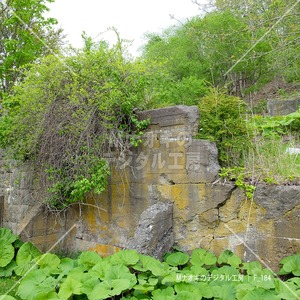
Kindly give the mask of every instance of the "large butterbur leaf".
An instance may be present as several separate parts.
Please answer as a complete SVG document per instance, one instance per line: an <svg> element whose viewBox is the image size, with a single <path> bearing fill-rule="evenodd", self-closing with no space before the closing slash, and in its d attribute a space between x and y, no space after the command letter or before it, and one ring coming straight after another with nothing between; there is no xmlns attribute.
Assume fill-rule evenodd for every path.
<svg viewBox="0 0 300 300"><path fill-rule="evenodd" d="M25 242L20 248L18 252L16 257L16 261L17 265L21 265L29 262L33 259L41 255L42 254L39 249L30 242Z"/></svg>
<svg viewBox="0 0 300 300"><path fill-rule="evenodd" d="M114 296L119 295L124 291L130 288L130 281L126 279L116 279L114 280L110 280L99 283L88 296L89 300L97 300L106 299Z"/></svg>
<svg viewBox="0 0 300 300"><path fill-rule="evenodd" d="M15 251L13 246L12 245L12 244L5 242L7 241L1 240L0 241L0 267L4 267L8 265L11 262L14 257Z"/></svg>
<svg viewBox="0 0 300 300"><path fill-rule="evenodd" d="M167 256L166 261L169 265L174 266L184 265L188 262L189 258L189 255L185 253L181 252L176 252Z"/></svg>
<svg viewBox="0 0 300 300"><path fill-rule="evenodd" d="M165 289L158 289L152 292L152 299L155 300L175 300L175 293L173 288L172 287L168 287Z"/></svg>
<svg viewBox="0 0 300 300"><path fill-rule="evenodd" d="M109 280L124 279L128 280L130 284L128 287L128 288L132 288L137 282L136 277L135 275L131 273L127 267L123 265L114 265L106 272L105 276L105 280Z"/></svg>
<svg viewBox="0 0 300 300"><path fill-rule="evenodd" d="M47 293L43 293L39 294L35 297L35 300L61 300L63 299L59 298L58 294L55 292L51 292Z"/></svg>
<svg viewBox="0 0 300 300"><path fill-rule="evenodd" d="M34 270L29 272L22 280L19 286L17 293L17 295L21 298L25 300L35 300L35 298L41 294L45 294L56 291L55 290L56 284L57 284L57 280L50 276L48 276L48 272L47 271L43 269L38 269L40 270Z"/></svg>
<svg viewBox="0 0 300 300"><path fill-rule="evenodd" d="M166 276L170 273L168 265L166 263L162 263L154 258L152 258L152 257L140 254L138 263L132 266L135 270L146 272L146 271L150 271L156 276Z"/></svg>
<svg viewBox="0 0 300 300"><path fill-rule="evenodd" d="M215 255L203 249L195 249L192 253L190 261L193 265L201 266L206 265L214 265L217 261L217 259Z"/></svg>
<svg viewBox="0 0 300 300"><path fill-rule="evenodd" d="M136 250L131 250L127 249L116 253L111 256L109 261L113 264L122 264L126 266L133 265L134 265L138 262L139 258L139 256Z"/></svg>
<svg viewBox="0 0 300 300"><path fill-rule="evenodd" d="M217 264L228 264L232 266L237 267L242 263L242 260L236 255L231 251L229 250L224 250L220 255L217 262L219 263Z"/></svg>
<svg viewBox="0 0 300 300"><path fill-rule="evenodd" d="M281 269L280 270L280 274L287 274L291 273L296 276L300 276L300 253L295 255L287 257L281 260L280 264L282 264L283 265Z"/></svg>
<svg viewBox="0 0 300 300"><path fill-rule="evenodd" d="M0 228L0 241L4 241L8 244L12 244L14 242L18 239L18 236L14 234L13 234L11 230L6 228Z"/></svg>
<svg viewBox="0 0 300 300"><path fill-rule="evenodd" d="M104 280L107 273L112 267L113 265L108 262L108 260L103 260L95 265L90 272L91 274L96 276L102 280Z"/></svg>
<svg viewBox="0 0 300 300"><path fill-rule="evenodd" d="M10 277L12 275L13 271L16 266L16 264L14 260L12 260L9 264L4 267L1 267L0 270L0 277Z"/></svg>
<svg viewBox="0 0 300 300"><path fill-rule="evenodd" d="M258 299L269 300L279 300L278 296L273 293L270 291L266 290L262 288L257 288L259 289L255 289L247 293L242 299L245 300L254 300Z"/></svg>
<svg viewBox="0 0 300 300"><path fill-rule="evenodd" d="M89 269L93 267L98 263L102 261L102 259L100 255L94 252L86 251L85 251L81 253L78 259L78 263L87 269Z"/></svg>
<svg viewBox="0 0 300 300"><path fill-rule="evenodd" d="M58 294L61 299L68 299L74 294L80 295L82 292L81 287L82 289L82 283L76 279L72 277L67 277L65 281L61 284L60 289Z"/></svg>
<svg viewBox="0 0 300 300"><path fill-rule="evenodd" d="M28 272L38 268L38 266L33 262L35 261L29 261L31 262L27 262L20 265L18 265L14 268L14 272L19 276L25 276Z"/></svg>
<svg viewBox="0 0 300 300"><path fill-rule="evenodd" d="M35 258L32 262L37 265L40 269L45 269L50 273L48 274L64 276L65 275L61 273L61 269L59 268L60 262L60 260L58 256L54 254L50 253L45 253Z"/></svg>

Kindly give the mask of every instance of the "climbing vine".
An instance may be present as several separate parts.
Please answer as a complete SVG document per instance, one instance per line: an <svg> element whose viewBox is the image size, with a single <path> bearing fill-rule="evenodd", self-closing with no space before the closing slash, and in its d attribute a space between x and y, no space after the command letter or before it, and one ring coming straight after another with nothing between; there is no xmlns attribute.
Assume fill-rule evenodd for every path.
<svg viewBox="0 0 300 300"><path fill-rule="evenodd" d="M121 45L109 48L104 42L59 58L55 56L50 56L40 60L31 66L30 70L24 72L24 82L14 88L14 93L3 101L3 111L0 124L0 146L5 148L13 158L23 161L29 161L33 164L35 176L43 193L42 198L46 198L49 206L59 208L63 208L74 202L82 201L87 192L101 193L105 189L110 171L106 157L110 155L113 146L114 153L126 153L131 146L138 146L143 131L150 120L139 121L132 110L142 104L147 83L145 70L142 65L125 59Z"/></svg>

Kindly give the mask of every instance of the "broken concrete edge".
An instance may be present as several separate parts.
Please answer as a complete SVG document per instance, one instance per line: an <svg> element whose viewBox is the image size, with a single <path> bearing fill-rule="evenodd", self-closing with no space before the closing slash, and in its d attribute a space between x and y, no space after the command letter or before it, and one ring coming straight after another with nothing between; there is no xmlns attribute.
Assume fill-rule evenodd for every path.
<svg viewBox="0 0 300 300"><path fill-rule="evenodd" d="M173 204L170 202L159 202L154 204L147 209L141 214L138 226L132 239L128 241L126 248L135 249L141 254L150 255L156 258L161 259L166 252L170 251L174 244L173 223Z"/></svg>
<svg viewBox="0 0 300 300"><path fill-rule="evenodd" d="M199 126L199 121L200 115L199 110L197 106L189 106L179 105L175 106L143 111L139 112L136 112L136 114L140 120L145 120L150 118L150 125L158 125L161 127L171 126L178 125L186 125L189 130L190 128L192 136L193 135L197 134Z"/></svg>

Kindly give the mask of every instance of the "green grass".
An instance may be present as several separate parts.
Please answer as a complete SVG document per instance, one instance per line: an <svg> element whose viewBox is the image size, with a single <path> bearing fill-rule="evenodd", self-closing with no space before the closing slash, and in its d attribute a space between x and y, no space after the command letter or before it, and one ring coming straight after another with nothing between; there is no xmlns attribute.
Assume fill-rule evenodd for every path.
<svg viewBox="0 0 300 300"><path fill-rule="evenodd" d="M296 184L300 184L300 154L293 154L287 153L287 148L294 148L297 143L296 138L284 144L280 138L258 138L253 142L253 146L245 155L245 166L249 177L254 178L259 181L265 181L269 183L274 183L283 184L288 182L292 182Z"/></svg>
<svg viewBox="0 0 300 300"><path fill-rule="evenodd" d="M10 291L10 290L16 283L17 281L18 280L13 277L11 278L0 278L0 295L4 295L9 291L8 295L10 295L16 298L17 299L22 299L16 296L15 297L16 290L17 292L18 285L15 287Z"/></svg>

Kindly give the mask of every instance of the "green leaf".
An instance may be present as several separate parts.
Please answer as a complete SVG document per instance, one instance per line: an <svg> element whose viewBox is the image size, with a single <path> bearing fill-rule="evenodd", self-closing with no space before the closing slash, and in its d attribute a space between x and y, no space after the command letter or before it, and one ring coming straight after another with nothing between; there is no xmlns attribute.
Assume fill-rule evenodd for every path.
<svg viewBox="0 0 300 300"><path fill-rule="evenodd" d="M202 296L206 298L212 298L213 296L213 292L209 284L209 282L200 282L196 284L198 285L196 286L198 286L200 291L201 291Z"/></svg>
<svg viewBox="0 0 300 300"><path fill-rule="evenodd" d="M149 276L145 273L140 273L142 274L138 274L138 284L133 287L133 289L138 290L145 292L154 290L155 287L158 283L158 278L156 277Z"/></svg>
<svg viewBox="0 0 300 300"><path fill-rule="evenodd" d="M239 270L232 266L224 265L226 266L221 266L223 267L213 269L211 272L212 277L216 277L216 281L232 281L232 279L236 277L240 274L239 271Z"/></svg>
<svg viewBox="0 0 300 300"><path fill-rule="evenodd" d="M192 265L190 269L194 275L200 276L201 275L206 275L204 276L208 275L209 271L201 266L197 265Z"/></svg>
<svg viewBox="0 0 300 300"><path fill-rule="evenodd" d="M255 289L255 287L249 283L241 283L236 286L236 297L238 300L243 299L244 296L250 292L248 291L251 291Z"/></svg>
<svg viewBox="0 0 300 300"><path fill-rule="evenodd" d="M16 262L18 266L29 262L33 259L41 255L42 254L39 249L30 242L25 242L20 248L17 254L16 258Z"/></svg>
<svg viewBox="0 0 300 300"><path fill-rule="evenodd" d="M164 289L158 289L152 292L152 299L155 300L172 300L176 299L175 296L174 289L172 287L168 287Z"/></svg>
<svg viewBox="0 0 300 300"><path fill-rule="evenodd" d="M70 270L68 274L68 277L71 277L81 282L83 282L85 280L89 279L92 275L91 273L87 273L85 272L86 270L81 265Z"/></svg>
<svg viewBox="0 0 300 300"><path fill-rule="evenodd" d="M15 300L17 299L9 295L0 295L0 300Z"/></svg>
<svg viewBox="0 0 300 300"><path fill-rule="evenodd" d="M262 288L258 288L258 289L253 290L247 293L242 299L245 300L253 300L257 299L270 300L281 300L277 296L270 291L266 290Z"/></svg>
<svg viewBox="0 0 300 300"><path fill-rule="evenodd" d="M7 243L6 241L2 240L0 240L0 267L4 267L8 265L12 260L14 258L15 252L14 248L11 243Z"/></svg>
<svg viewBox="0 0 300 300"><path fill-rule="evenodd" d="M297 287L298 285L299 290L300 288L300 278L292 278L287 281L289 282L293 282Z"/></svg>
<svg viewBox="0 0 300 300"><path fill-rule="evenodd" d="M175 297L176 300L201 300L202 298L202 297L199 291L198 292L197 294L194 294L190 292L186 291L182 291L178 293L177 294Z"/></svg>
<svg viewBox="0 0 300 300"><path fill-rule="evenodd" d="M52 269L54 269L58 267L60 263L60 260L58 256L54 254L48 253L44 254L42 254L42 255L35 258L35 260L36 264L40 266L40 268L44 268L49 267Z"/></svg>
<svg viewBox="0 0 300 300"><path fill-rule="evenodd" d="M14 273L15 271L16 275L20 276L24 276L29 271L33 271L31 270L37 269L38 266L32 261L25 263L18 266L18 264L14 269Z"/></svg>
<svg viewBox="0 0 300 300"><path fill-rule="evenodd" d="M89 278L90 279L84 281L82 285L81 292L82 290L82 293L86 294L90 294L93 290L95 287L96 286L100 283L100 281L98 277L93 277Z"/></svg>
<svg viewBox="0 0 300 300"><path fill-rule="evenodd" d="M126 266L133 265L137 264L137 263L139 260L139 256L136 250L131 250L127 249L119 252L115 253L111 256L110 257L110 262L113 264L122 264Z"/></svg>
<svg viewBox="0 0 300 300"><path fill-rule="evenodd" d="M17 295L21 297L22 299L27 300L35 300L35 298L41 294L46 294L55 290L55 285L56 287L57 281L52 276L48 277L48 272L45 270L36 270L29 272L21 281L17 291Z"/></svg>
<svg viewBox="0 0 300 300"><path fill-rule="evenodd" d="M68 258L62 258L60 261L60 265L57 267L61 270L61 274L66 274L71 270L76 267L76 261L72 260L74 259Z"/></svg>
<svg viewBox="0 0 300 300"><path fill-rule="evenodd" d="M102 260L102 261L98 263L91 269L90 274L96 276L102 280L104 280L107 273L113 266L114 265L110 264L108 260Z"/></svg>
<svg viewBox="0 0 300 300"><path fill-rule="evenodd" d="M199 288L200 287L196 284L187 283L183 282L179 282L181 283L176 283L174 286L176 293L183 292L189 292L194 294L196 293L199 297L200 300L201 298L201 294Z"/></svg>
<svg viewBox="0 0 300 300"><path fill-rule="evenodd" d="M177 252L170 254L166 259L166 263L167 263L172 266L175 266L184 265L188 262L189 258L189 255L185 253L181 252Z"/></svg>
<svg viewBox="0 0 300 300"><path fill-rule="evenodd" d="M56 292L50 292L48 293L41 293L36 296L34 300L46 300L44 299L51 300L61 300Z"/></svg>
<svg viewBox="0 0 300 300"><path fill-rule="evenodd" d="M105 274L104 280L127 279L130 283L130 288L131 288L137 283L136 276L130 272L128 268L126 266L122 265L113 265Z"/></svg>
<svg viewBox="0 0 300 300"><path fill-rule="evenodd" d="M16 266L16 263L13 259L8 265L2 268L0 268L0 277L10 277L12 275L13 271Z"/></svg>
<svg viewBox="0 0 300 300"><path fill-rule="evenodd" d="M229 285L222 285L224 286L215 285L211 284L210 287L212 290L213 294L215 298L213 299L223 299L221 300L235 299L236 291L235 286ZM258 299L263 299L261 298L254 298L251 300Z"/></svg>
<svg viewBox="0 0 300 300"><path fill-rule="evenodd" d="M82 283L72 277L68 276L65 281L61 284L58 294L60 298L67 299L72 295L75 294L79 295L82 294L81 287L82 289Z"/></svg>
<svg viewBox="0 0 300 300"><path fill-rule="evenodd" d="M284 265L281 267L279 274L287 274L291 273L296 276L300 276L300 254L295 254L297 255L290 256L285 258L281 260L280 264Z"/></svg>
<svg viewBox="0 0 300 300"><path fill-rule="evenodd" d="M176 282L180 282L184 280L184 274L181 274L183 273L172 271L174 272L169 272L162 280L162 284L166 285L167 284L169 283L174 284Z"/></svg>
<svg viewBox="0 0 300 300"><path fill-rule="evenodd" d="M87 251L85 251L81 253L78 259L78 263L84 266L87 270L93 267L98 263L102 261L102 259L100 255L95 252Z"/></svg>
<svg viewBox="0 0 300 300"><path fill-rule="evenodd" d="M262 267L260 263L256 261L252 262L249 262L243 263L241 269L243 270L247 270L247 274L250 275L254 275L261 271L262 269Z"/></svg>
<svg viewBox="0 0 300 300"><path fill-rule="evenodd" d="M0 242L3 241L4 241L8 244L12 244L14 242L18 239L18 236L14 234L13 234L11 230L6 228L0 228Z"/></svg>
<svg viewBox="0 0 300 300"><path fill-rule="evenodd" d="M284 282L279 279L276 278L275 281L275 290L278 294L278 297L280 297L280 299L285 299L289 300L292 299L296 299L296 293L297 287L293 282L289 280ZM300 280L300 278L295 278L299 280Z"/></svg>
<svg viewBox="0 0 300 300"><path fill-rule="evenodd" d="M255 270L255 274L246 276L245 279L250 283L256 287L261 287L267 289L271 289L275 287L274 276L273 272L271 270L267 269L263 269L261 270Z"/></svg>
<svg viewBox="0 0 300 300"><path fill-rule="evenodd" d="M197 266L210 265L214 265L217 261L217 259L215 255L203 249L196 249L192 252L190 261L193 265Z"/></svg>
<svg viewBox="0 0 300 300"><path fill-rule="evenodd" d="M220 264L228 264L232 266L238 267L242 262L242 260L236 255L231 251L229 250L224 250L220 255L217 261L219 265Z"/></svg>
<svg viewBox="0 0 300 300"><path fill-rule="evenodd" d="M150 271L156 276L165 276L170 273L169 268L169 267L166 263L162 263L154 258L145 255L139 254L139 262L135 265L132 266L132 268L136 270L145 272L146 271Z"/></svg>
<svg viewBox="0 0 300 300"><path fill-rule="evenodd" d="M124 291L130 288L130 281L126 279L117 279L113 280L110 280L99 283L93 290L92 292L88 294L88 296L89 300L96 300L105 299L114 296L119 295Z"/></svg>

